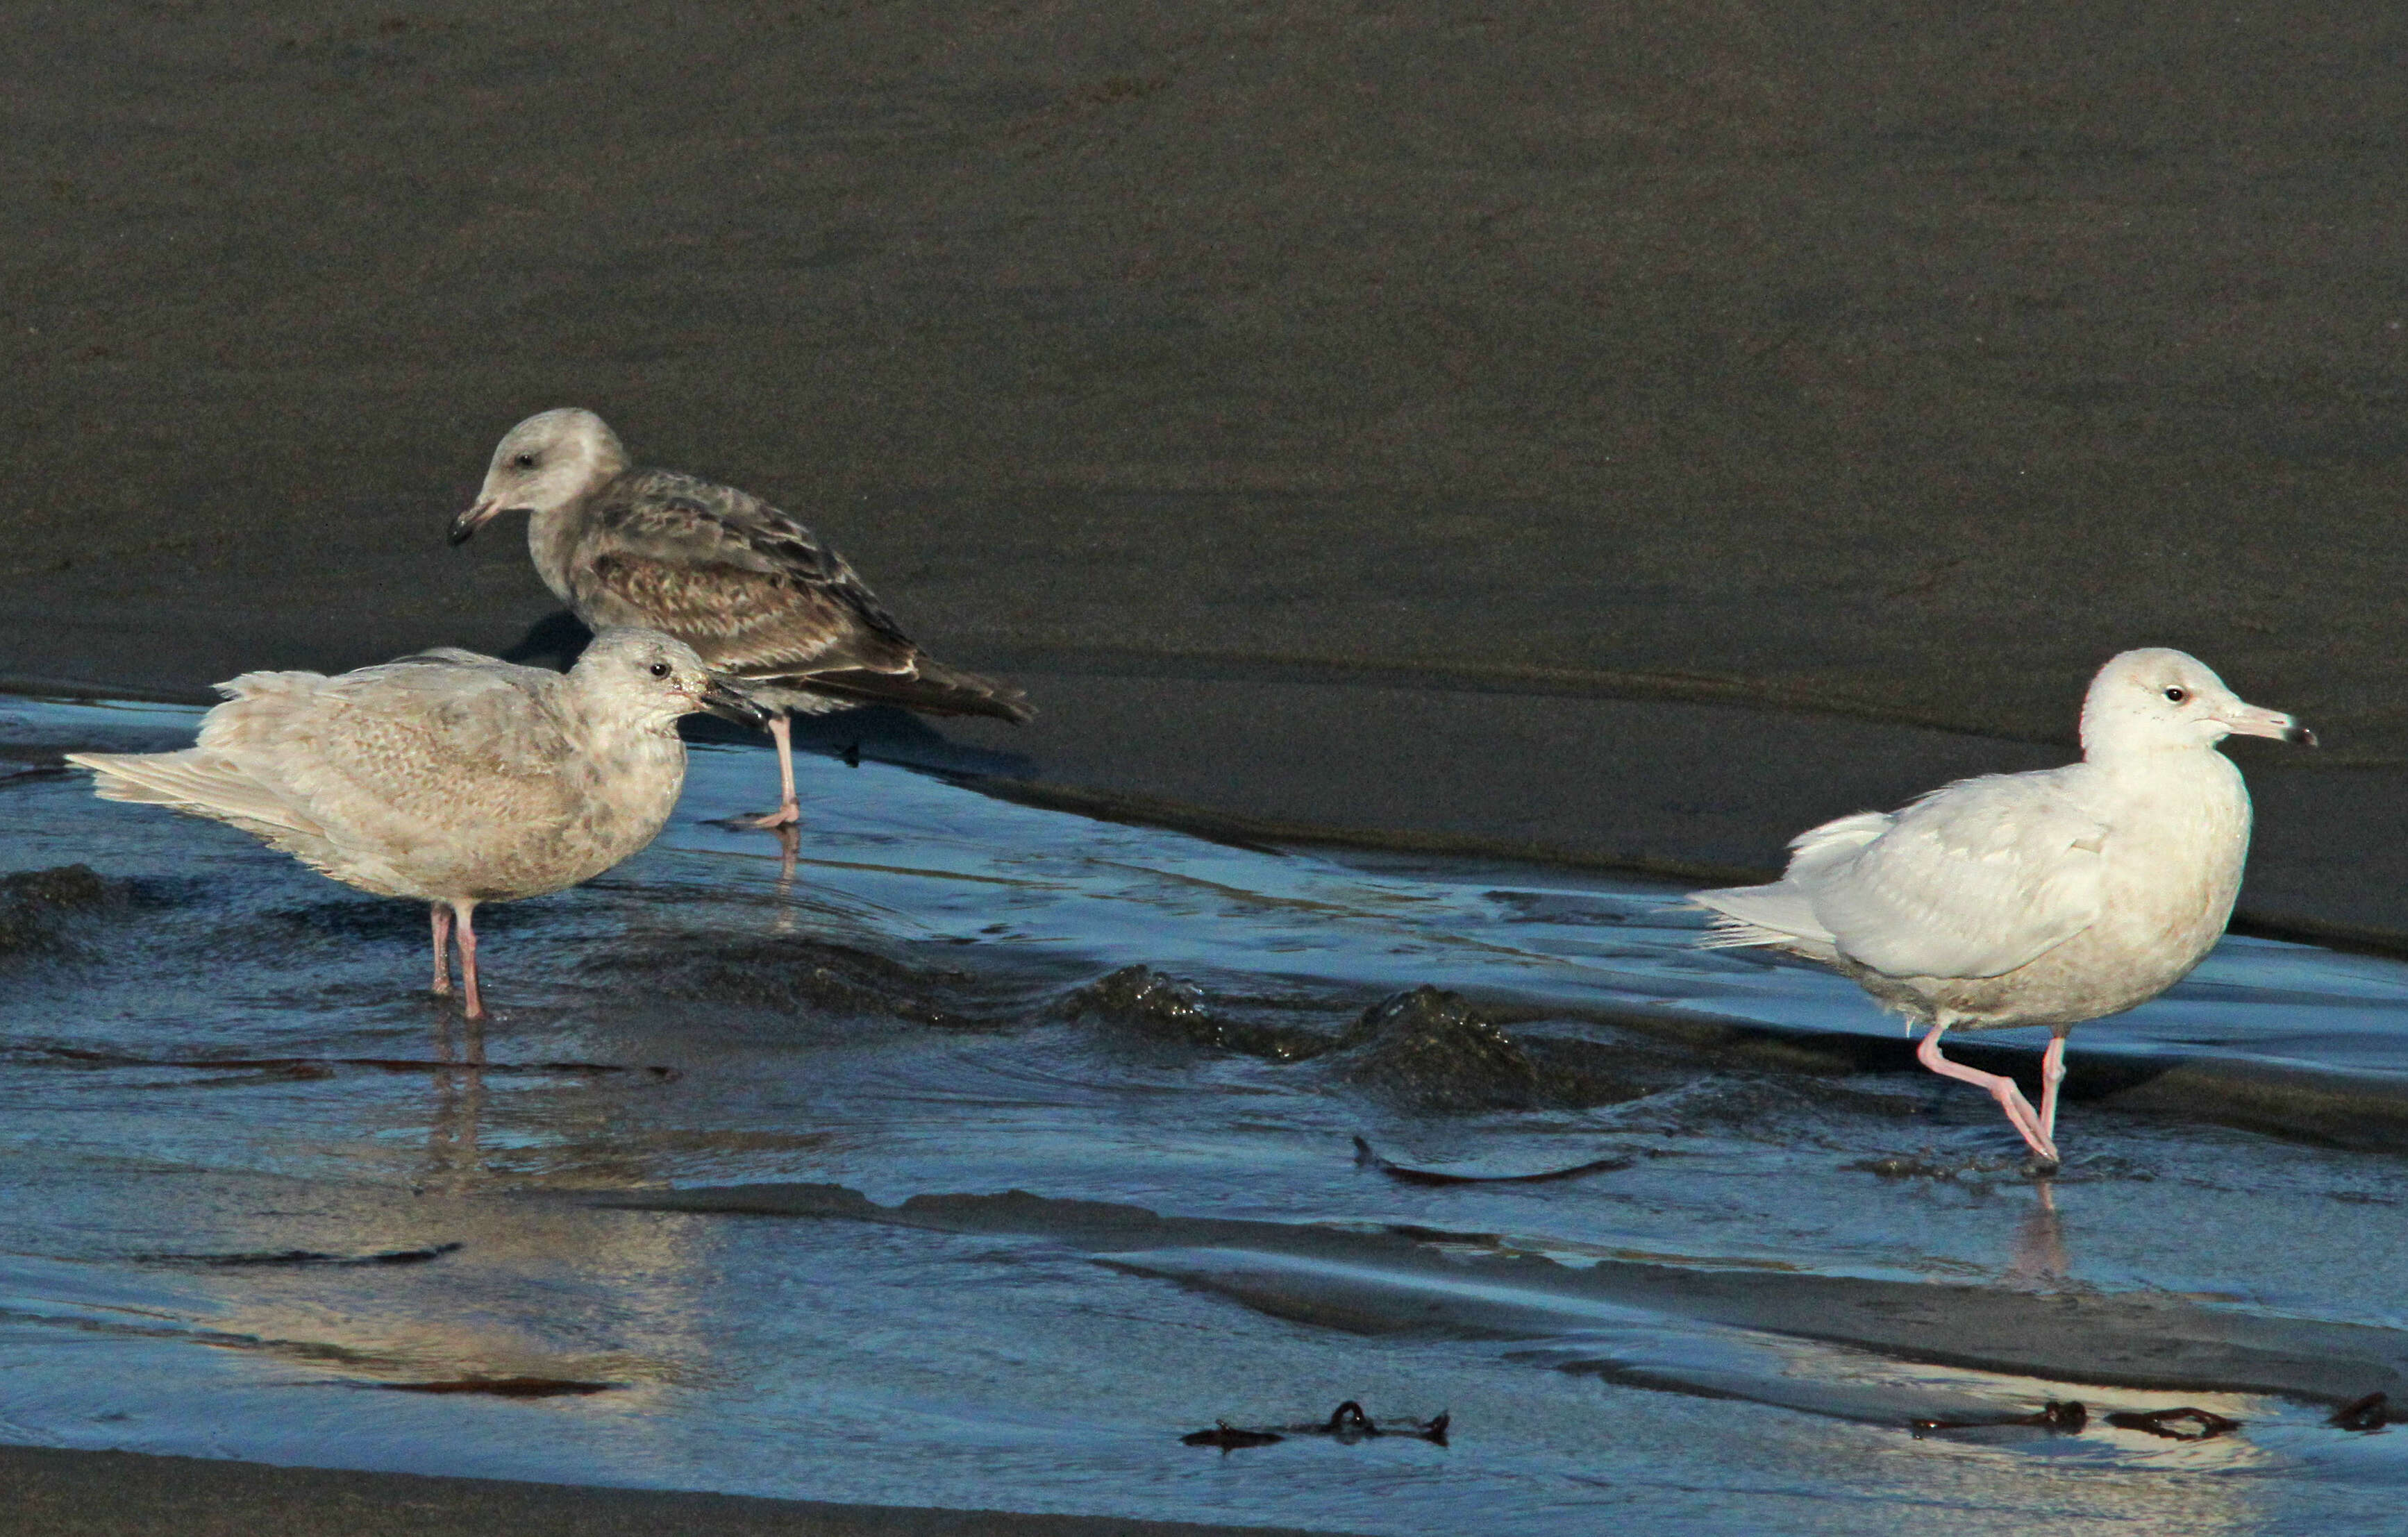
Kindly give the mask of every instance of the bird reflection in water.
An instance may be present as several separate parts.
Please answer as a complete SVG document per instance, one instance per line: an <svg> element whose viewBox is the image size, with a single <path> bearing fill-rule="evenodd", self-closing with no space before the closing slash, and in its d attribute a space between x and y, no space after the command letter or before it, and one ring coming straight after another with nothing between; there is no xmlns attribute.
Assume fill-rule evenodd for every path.
<svg viewBox="0 0 2408 1537"><path fill-rule="evenodd" d="M433 1072L435 1103L428 1125L429 1187L454 1194L463 1193L481 1177L480 1131L486 1098L485 1067L487 1061L482 1020L456 1018L447 1009L438 1018L434 1049L437 1065Z"/></svg>
<svg viewBox="0 0 2408 1537"><path fill-rule="evenodd" d="M2019 1223L2014 1235L2005 1278L2009 1285L2026 1289L2045 1290L2058 1288L2067 1282L2071 1265L2060 1216L2055 1203L2054 1185L2048 1180L2035 1182L2035 1203Z"/></svg>

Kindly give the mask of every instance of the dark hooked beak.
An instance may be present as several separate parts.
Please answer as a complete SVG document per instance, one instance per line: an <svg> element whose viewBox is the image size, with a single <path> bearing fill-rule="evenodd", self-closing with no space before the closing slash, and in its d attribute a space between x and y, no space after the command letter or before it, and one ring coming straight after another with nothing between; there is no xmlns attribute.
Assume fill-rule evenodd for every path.
<svg viewBox="0 0 2408 1537"><path fill-rule="evenodd" d="M508 509L502 506L498 498L488 497L480 501L455 517L450 525L447 537L449 544L455 547L467 541L485 523Z"/></svg>
<svg viewBox="0 0 2408 1537"><path fill-rule="evenodd" d="M2294 723L2283 733L2283 740L2288 743L2304 746L2313 748L2321 746L2318 737L2313 730L2303 724Z"/></svg>
<svg viewBox="0 0 2408 1537"><path fill-rule="evenodd" d="M696 700L707 712L755 730L767 729L770 719L769 713L748 695L724 679L714 676L707 681Z"/></svg>

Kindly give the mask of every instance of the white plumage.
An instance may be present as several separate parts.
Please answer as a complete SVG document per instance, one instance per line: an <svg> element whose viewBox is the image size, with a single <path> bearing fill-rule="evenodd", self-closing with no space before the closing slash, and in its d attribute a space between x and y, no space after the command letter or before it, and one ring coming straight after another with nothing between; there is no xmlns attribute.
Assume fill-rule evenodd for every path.
<svg viewBox="0 0 2408 1537"><path fill-rule="evenodd" d="M1856 813L1800 834L1783 879L1770 885L1698 892L1690 900L1716 915L1707 946L1770 946L1839 968L1885 1003L1932 1027L1919 1052L1927 1066L1989 1089L2041 1159L2057 1161L2053 1130L2065 1033L2073 1024L2135 1007L2189 973L2221 936L2239 887L2250 833L2251 804L2238 770L2214 747L2230 732L2315 742L2290 717L2243 704L2204 665L2179 651L2144 648L2116 656L2095 677L2082 713L2083 761L2050 770L1960 780L1892 813ZM2011 1080L1948 1062L1938 1050L1943 1030L2052 1026L2037 1113Z"/></svg>

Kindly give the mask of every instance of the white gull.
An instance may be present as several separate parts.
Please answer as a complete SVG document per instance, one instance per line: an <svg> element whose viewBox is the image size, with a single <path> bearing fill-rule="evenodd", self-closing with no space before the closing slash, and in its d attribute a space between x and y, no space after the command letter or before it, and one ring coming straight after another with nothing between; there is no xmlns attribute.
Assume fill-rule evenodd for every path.
<svg viewBox="0 0 2408 1537"><path fill-rule="evenodd" d="M2251 804L2240 772L2214 746L2233 732L2315 745L2315 734L2286 715L2244 704L2208 667L2180 651L2150 648L2115 656L2094 677L2081 715L2082 761L2049 770L1971 778L1931 792L1896 813L1861 812L1799 835L1784 877L1773 884L1692 893L1691 902L1716 914L1710 946L1770 946L1840 969L1883 1003L1930 1027L1917 1052L1926 1067L1989 1090L2039 1159L2055 1165L2054 1125L2066 1035L2074 1024L2128 1010L2165 990L2204 959L2223 932L2240 885L2251 829ZM1940 1055L1944 1032L2044 1025L2051 1028L2037 1113L2011 1078L1971 1069Z"/></svg>

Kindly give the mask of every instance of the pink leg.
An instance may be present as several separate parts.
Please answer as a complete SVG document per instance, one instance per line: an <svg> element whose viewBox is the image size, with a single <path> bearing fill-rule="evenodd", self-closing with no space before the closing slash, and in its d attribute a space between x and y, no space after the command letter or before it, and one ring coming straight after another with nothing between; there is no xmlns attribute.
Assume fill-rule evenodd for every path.
<svg viewBox="0 0 2408 1537"><path fill-rule="evenodd" d="M2044 1053L2042 1066L2042 1097L2040 1112L2042 1135L2053 1141L2059 1086L2066 1073L2063 1063L2066 1032L2053 1032L2051 1041Z"/></svg>
<svg viewBox="0 0 2408 1537"><path fill-rule="evenodd" d="M445 903L431 903L431 918L433 946L433 978L431 990L437 995L450 995L452 989L449 961L449 946L452 926L452 914Z"/></svg>
<svg viewBox="0 0 2408 1537"><path fill-rule="evenodd" d="M772 718L769 728L778 751L781 780L781 804L776 812L747 819L747 825L762 829L779 829L791 827L799 822L798 802L792 761L790 718L782 713Z"/></svg>
<svg viewBox="0 0 2408 1537"><path fill-rule="evenodd" d="M1982 1072L1946 1059L1940 1053L1940 1041L1947 1026L1936 1023L1917 1049L1917 1059L1929 1069L1943 1075L1976 1085L1991 1094L2036 1155L2053 1164L2059 1159L2049 1132L2042 1127L2039 1117L2012 1078Z"/></svg>
<svg viewBox="0 0 2408 1537"><path fill-rule="evenodd" d="M476 961L476 941L472 922L473 902L462 902L454 904L457 920L457 934L461 960L466 1018L472 1020L483 1018Z"/></svg>

